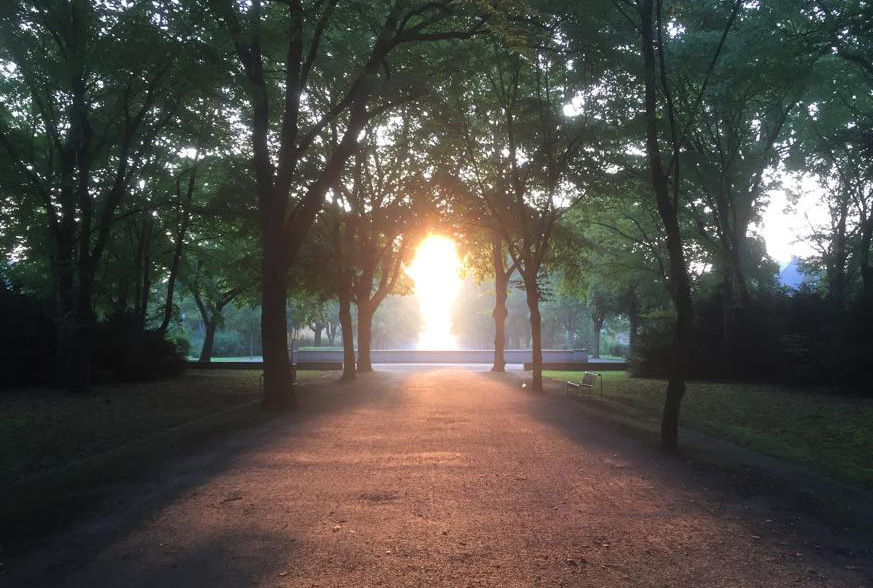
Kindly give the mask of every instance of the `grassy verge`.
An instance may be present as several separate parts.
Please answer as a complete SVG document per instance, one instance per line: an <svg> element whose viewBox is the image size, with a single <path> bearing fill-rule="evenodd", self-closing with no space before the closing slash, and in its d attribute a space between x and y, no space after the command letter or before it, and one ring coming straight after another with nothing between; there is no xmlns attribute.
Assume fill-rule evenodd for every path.
<svg viewBox="0 0 873 588"><path fill-rule="evenodd" d="M177 378L158 382L117 384L98 386L90 394L74 395L58 390L38 389L5 393L0 396L0 484L1 489L29 477L145 439L190 421L196 420L258 398L258 371L191 371ZM325 372L298 372L300 380L319 377Z"/></svg>
<svg viewBox="0 0 873 588"><path fill-rule="evenodd" d="M873 400L767 385L691 382L683 402L681 420L683 426L813 470L825 475L868 489L873 488ZM663 404L665 381L627 377L626 372L604 372L604 397L619 407L646 418L659 418ZM544 375L558 381L579 380L582 372L548 371Z"/></svg>
<svg viewBox="0 0 873 588"><path fill-rule="evenodd" d="M99 499L108 484L138 475L151 460L202 439L249 425L264 418L257 406L259 372L230 370L192 371L178 378L159 382L97 386L90 394L77 395L51 390L26 390L0 395L0 501L0 546L7 551L25 549L31 539L52 528L64 524ZM326 372L305 371L297 373L300 380L324 377Z"/></svg>

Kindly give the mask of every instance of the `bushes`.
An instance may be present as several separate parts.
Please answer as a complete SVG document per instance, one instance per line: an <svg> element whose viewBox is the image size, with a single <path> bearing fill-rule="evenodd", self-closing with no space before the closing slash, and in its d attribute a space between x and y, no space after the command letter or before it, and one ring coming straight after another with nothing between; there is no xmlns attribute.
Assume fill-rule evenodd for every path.
<svg viewBox="0 0 873 588"><path fill-rule="evenodd" d="M776 292L757 297L741 316L735 316L735 344L731 350L725 346L722 327L722 305L717 295L699 300L695 308L692 351L689 360L689 376L696 379L767 380L801 386L824 385L848 386L863 389L873 376L873 310L867 305L858 305L850 310L835 309L820 293L810 290L802 290L794 293ZM659 314L644 321L630 366L632 373L644 377L667 377L673 336L673 317Z"/></svg>
<svg viewBox="0 0 873 588"><path fill-rule="evenodd" d="M627 357L629 350L628 345L618 344L618 343L611 346L609 350L609 354L615 357Z"/></svg>
<svg viewBox="0 0 873 588"><path fill-rule="evenodd" d="M4 331L0 337L0 369L2 373L0 380L0 388L47 384L52 376L56 350L56 328L42 304L23 295L8 290L0 282L0 327Z"/></svg>
<svg viewBox="0 0 873 588"><path fill-rule="evenodd" d="M146 381L180 374L184 369L187 350L174 340L165 339L159 332L140 329L131 315L115 315L97 326L94 363L96 369L110 371L117 379L127 381Z"/></svg>
<svg viewBox="0 0 873 588"><path fill-rule="evenodd" d="M0 338L0 388L17 388L39 385L64 385L57 378L56 368L58 327L47 310L50 305L0 286L0 323L4 332ZM135 321L127 315L119 315L101 323L96 327L94 366L98 374L108 372L119 380L147 380L179 374L184 368L188 346L184 340L166 340L156 332L137 329Z"/></svg>

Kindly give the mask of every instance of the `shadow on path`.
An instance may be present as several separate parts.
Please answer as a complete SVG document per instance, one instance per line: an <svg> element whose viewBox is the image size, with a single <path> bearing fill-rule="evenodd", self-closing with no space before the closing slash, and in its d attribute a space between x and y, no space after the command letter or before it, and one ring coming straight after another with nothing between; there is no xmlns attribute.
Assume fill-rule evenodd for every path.
<svg viewBox="0 0 873 588"><path fill-rule="evenodd" d="M868 560L838 542L821 527L801 520L778 520L769 509L727 490L711 490L722 478L656 452L643 440L630 437L585 415L573 402L554 395L523 392L518 376L453 369L424 369L417 371L372 373L347 386L325 381L304 386L301 411L176 456L144 471L139 481L114 488L115 498L19 561L9 562L8 585L89 587L392 586L738 586L860 586L869 584Z"/></svg>

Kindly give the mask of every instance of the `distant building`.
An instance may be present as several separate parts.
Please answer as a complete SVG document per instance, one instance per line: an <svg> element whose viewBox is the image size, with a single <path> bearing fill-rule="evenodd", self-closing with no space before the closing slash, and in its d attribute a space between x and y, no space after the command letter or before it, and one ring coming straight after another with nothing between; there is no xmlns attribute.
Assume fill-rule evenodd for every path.
<svg viewBox="0 0 873 588"><path fill-rule="evenodd" d="M781 270L778 279L779 284L793 290L798 290L802 285L811 284L817 281L817 276L804 273L801 268L799 259L795 257L786 265Z"/></svg>

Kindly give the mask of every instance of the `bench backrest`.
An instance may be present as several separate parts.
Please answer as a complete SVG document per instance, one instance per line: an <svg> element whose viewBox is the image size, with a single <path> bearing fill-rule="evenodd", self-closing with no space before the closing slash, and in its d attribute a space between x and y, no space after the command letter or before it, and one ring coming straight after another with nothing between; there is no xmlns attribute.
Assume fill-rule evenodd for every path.
<svg viewBox="0 0 873 588"><path fill-rule="evenodd" d="M596 380L597 374L589 372L585 372L582 379L582 384L586 386L592 386Z"/></svg>

